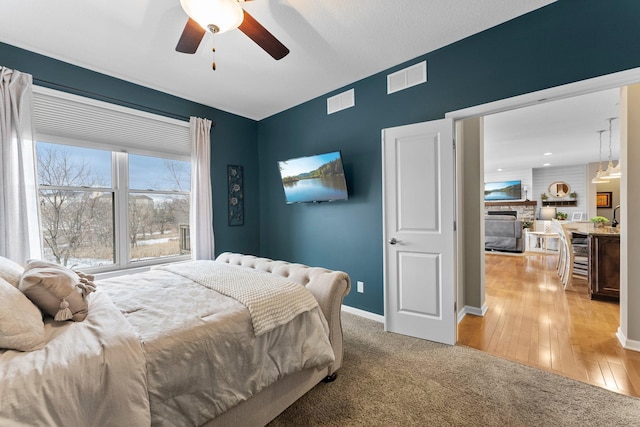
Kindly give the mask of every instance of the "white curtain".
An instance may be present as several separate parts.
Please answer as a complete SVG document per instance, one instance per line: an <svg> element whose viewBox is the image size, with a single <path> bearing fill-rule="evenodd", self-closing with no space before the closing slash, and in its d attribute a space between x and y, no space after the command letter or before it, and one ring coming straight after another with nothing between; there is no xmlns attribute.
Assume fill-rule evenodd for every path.
<svg viewBox="0 0 640 427"><path fill-rule="evenodd" d="M190 238L192 259L203 260L214 259L214 253L213 214L210 170L210 135L211 121L206 119L190 117L191 159L191 195L190 218Z"/></svg>
<svg viewBox="0 0 640 427"><path fill-rule="evenodd" d="M0 255L24 265L29 258L41 258L41 239L39 226L37 186L33 113L32 76L0 66L0 239Z"/></svg>

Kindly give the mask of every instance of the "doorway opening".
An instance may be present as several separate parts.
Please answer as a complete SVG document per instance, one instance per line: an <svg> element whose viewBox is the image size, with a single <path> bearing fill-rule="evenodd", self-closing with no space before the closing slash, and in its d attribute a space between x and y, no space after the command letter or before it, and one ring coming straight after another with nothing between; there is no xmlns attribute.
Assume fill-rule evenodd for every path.
<svg viewBox="0 0 640 427"><path fill-rule="evenodd" d="M554 99L561 99L631 84L640 81L640 73L637 69L627 72L595 79L545 91L534 94L530 94L515 98L448 114L447 116L458 120L475 117L480 117L501 111L506 111L527 106ZM481 272L483 280L479 281L470 279L474 272L462 271L464 267L459 266L459 275L462 279L458 285L464 287L463 292L458 292L459 299L463 293L464 307L459 318L464 317L467 313L481 316L488 310L501 310L505 307L487 307L485 297L484 269L485 265L484 242L476 241L472 250L467 247L458 255L459 263L467 264L466 260L470 257L480 259L481 270L476 269L475 273ZM620 371L629 369L624 365L602 367L603 363L597 366L590 366L593 371L600 370L602 374L601 379L606 375L607 379L596 385L600 385L610 389L616 389L615 383L625 383ZM556 276L555 265L549 265L549 257L538 256L527 260L523 257L519 268L529 268L535 265L542 270ZM469 206L470 202L469 197L477 199L479 206L482 202L481 186L479 185L471 191L467 188L462 189L465 195L458 195L467 201L465 206ZM518 336L515 340L506 345L514 347L510 351L516 355L518 351ZM618 387L617 391L626 392L635 396L633 384L625 390L624 387ZM609 332L610 340L609 345L621 346L616 337ZM478 182L484 182L484 171L473 178ZM537 301L530 301L519 304L530 305L526 310L530 310ZM546 279L537 281L538 286L548 286ZM484 213L479 208L475 210L476 220L481 213L484 218ZM517 264L514 258L500 263L505 264ZM467 223L464 217L465 213L461 213L462 217L457 219L463 224ZM556 346L563 342L571 341L556 339ZM476 297L475 301L469 302L468 296ZM557 319L547 318L547 322L557 322ZM511 281L518 274L512 271ZM464 335L461 331L460 336L461 341L465 339ZM585 209L585 218L588 218L589 211ZM623 321L618 314L617 323ZM491 260L486 269L489 270L489 265L496 260ZM636 384L636 388L640 389L640 384ZM480 221L480 228L483 228L482 221ZM626 300L620 303L627 305ZM549 280L557 279L549 276ZM608 322L611 322L611 316L609 316ZM636 360L638 355L634 353ZM637 371L640 372L640 364ZM633 372L636 378L638 374ZM479 233L482 237L484 232ZM568 365L569 361L565 361Z"/></svg>

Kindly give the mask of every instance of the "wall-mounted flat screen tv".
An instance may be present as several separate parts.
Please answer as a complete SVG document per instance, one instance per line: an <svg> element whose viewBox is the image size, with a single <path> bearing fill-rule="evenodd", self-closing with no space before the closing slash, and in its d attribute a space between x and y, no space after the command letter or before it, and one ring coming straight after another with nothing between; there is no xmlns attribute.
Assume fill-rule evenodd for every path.
<svg viewBox="0 0 640 427"><path fill-rule="evenodd" d="M517 180L512 181L490 182L484 184L484 200L488 201L505 200L520 200L521 198L522 190L521 181Z"/></svg>
<svg viewBox="0 0 640 427"><path fill-rule="evenodd" d="M340 151L326 153L306 157L294 158L278 162L282 182L285 194L286 204L310 202L325 202L348 199L348 195L342 159Z"/></svg>

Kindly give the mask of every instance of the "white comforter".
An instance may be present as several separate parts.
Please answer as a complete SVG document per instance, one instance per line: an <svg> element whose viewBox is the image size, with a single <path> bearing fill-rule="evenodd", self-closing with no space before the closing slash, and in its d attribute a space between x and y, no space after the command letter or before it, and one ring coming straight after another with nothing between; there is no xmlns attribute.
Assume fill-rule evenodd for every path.
<svg viewBox="0 0 640 427"><path fill-rule="evenodd" d="M149 405L147 396L145 360L142 348L134 330L104 292L99 291L88 296L89 314L83 322L69 322L59 323L48 320L45 325L47 344L43 349L26 353L9 350L0 351L0 426L144 426L150 423Z"/></svg>
<svg viewBox="0 0 640 427"><path fill-rule="evenodd" d="M329 340L327 323L318 307L299 315L289 323L257 337L253 333L249 311L238 302L181 276L165 271L153 270L149 272L100 281L98 291L89 296L89 314L83 322L46 322L47 345L41 350L25 353L9 350L0 352L0 426L97 426L200 425L286 375L306 368L327 366L335 360Z"/></svg>
<svg viewBox="0 0 640 427"><path fill-rule="evenodd" d="M318 303L310 291L300 284L290 281L284 277L260 271L253 270L209 260L202 260L186 263L171 264L157 268L183 276L219 293L232 298L243 304L248 309L253 326L254 334L258 336L290 321L297 316L318 307Z"/></svg>
<svg viewBox="0 0 640 427"><path fill-rule="evenodd" d="M258 337L254 335L248 310L237 301L179 275L167 271L153 270L144 274L125 276L100 282L100 286L111 298L137 332L143 345L147 365L148 389L153 425L179 426L200 425L216 416L286 375L310 367L325 367L334 361L334 354L328 338L328 326L318 307L301 314L288 323Z"/></svg>

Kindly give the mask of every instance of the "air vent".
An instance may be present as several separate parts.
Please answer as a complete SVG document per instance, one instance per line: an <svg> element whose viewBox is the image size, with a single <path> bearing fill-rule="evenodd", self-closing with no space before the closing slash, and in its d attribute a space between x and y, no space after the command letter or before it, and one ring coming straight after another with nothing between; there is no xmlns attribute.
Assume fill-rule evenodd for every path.
<svg viewBox="0 0 640 427"><path fill-rule="evenodd" d="M388 75L387 78L387 93L390 94L414 86L427 82L427 68L426 61L422 62Z"/></svg>
<svg viewBox="0 0 640 427"><path fill-rule="evenodd" d="M349 90L334 96L327 98L327 114L331 114L354 106L355 104L355 92L353 88Z"/></svg>

